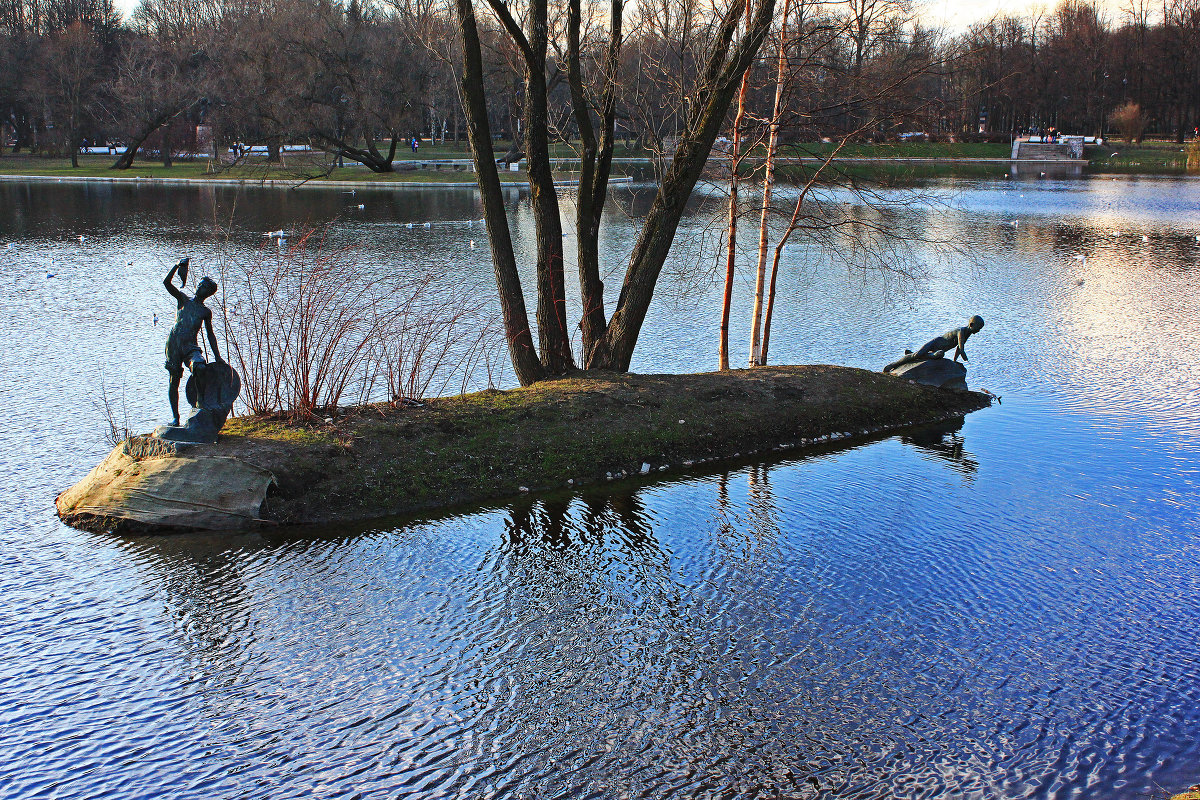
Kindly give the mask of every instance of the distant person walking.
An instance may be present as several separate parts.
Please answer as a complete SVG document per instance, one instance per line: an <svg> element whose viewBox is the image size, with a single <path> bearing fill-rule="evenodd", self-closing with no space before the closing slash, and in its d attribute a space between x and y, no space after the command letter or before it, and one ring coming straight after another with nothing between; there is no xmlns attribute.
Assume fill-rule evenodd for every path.
<svg viewBox="0 0 1200 800"><path fill-rule="evenodd" d="M413 137L410 142L413 155L414 154L418 153L419 141L417 137Z"/></svg>

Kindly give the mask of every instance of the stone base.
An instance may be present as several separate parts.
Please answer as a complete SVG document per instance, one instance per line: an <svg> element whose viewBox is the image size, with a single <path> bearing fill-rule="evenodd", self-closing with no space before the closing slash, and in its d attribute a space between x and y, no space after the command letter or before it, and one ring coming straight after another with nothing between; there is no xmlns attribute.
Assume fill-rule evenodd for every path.
<svg viewBox="0 0 1200 800"><path fill-rule="evenodd" d="M915 362L903 365L888 374L922 384L945 389L967 390L966 376L967 370L963 364L943 357Z"/></svg>
<svg viewBox="0 0 1200 800"><path fill-rule="evenodd" d="M217 432L205 433L195 430L190 430L185 426L164 425L156 428L151 435L156 438L180 444L216 444L217 438Z"/></svg>
<svg viewBox="0 0 1200 800"><path fill-rule="evenodd" d="M236 458L214 455L201 448L187 448L147 437L133 437L115 448L106 459L75 486L56 497L56 510L65 523L89 530L122 530L160 532L171 530L235 530L259 525L262 504L274 477L270 471Z"/></svg>

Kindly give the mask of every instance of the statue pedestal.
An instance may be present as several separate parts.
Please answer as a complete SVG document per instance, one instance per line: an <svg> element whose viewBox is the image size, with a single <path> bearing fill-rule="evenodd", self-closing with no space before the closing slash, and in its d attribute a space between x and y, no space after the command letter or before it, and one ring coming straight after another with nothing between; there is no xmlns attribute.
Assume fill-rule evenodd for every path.
<svg viewBox="0 0 1200 800"><path fill-rule="evenodd" d="M967 390L966 376L967 372L966 367L959 362L942 357L919 361L903 365L887 374L937 388Z"/></svg>
<svg viewBox="0 0 1200 800"><path fill-rule="evenodd" d="M258 525L266 494L275 477L269 470L206 448L190 448L144 436L135 436L117 446L88 476L56 498L56 510L64 522L88 530L122 530L159 533L177 530L236 530ZM167 426L183 431L183 426Z"/></svg>

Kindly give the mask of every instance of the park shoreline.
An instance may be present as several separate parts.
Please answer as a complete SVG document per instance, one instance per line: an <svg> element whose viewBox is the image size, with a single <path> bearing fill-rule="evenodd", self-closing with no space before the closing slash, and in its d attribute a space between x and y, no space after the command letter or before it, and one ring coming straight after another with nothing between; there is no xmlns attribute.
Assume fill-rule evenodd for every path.
<svg viewBox="0 0 1200 800"><path fill-rule="evenodd" d="M477 188L477 181L473 178L462 181L436 181L396 179L388 180L317 180L230 178L187 178L140 176L106 176L0 175L0 182L13 183L55 183L112 184L140 186L229 186L245 188L310 189L412 189ZM501 187L528 188L529 182L527 178L516 180L502 180ZM579 185L579 179L554 179L555 186L570 187ZM624 176L614 176L609 183L631 183L634 179Z"/></svg>
<svg viewBox="0 0 1200 800"><path fill-rule="evenodd" d="M55 501L65 523L87 530L140 533L361 522L384 517L462 507L537 493L577 490L592 485L711 469L711 464L786 457L885 437L903 429L955 419L992 403L986 393L938 389L867 370L823 365L805 365L682 375L644 375L591 371L518 389L486 391L431 400L370 405L298 421L279 417L232 418L216 444L163 448L161 441L138 436L117 447L107 461ZM253 509L232 514L223 521L208 513L200 524L133 512L125 499L141 492L94 492L110 484L112 470L138 471L163 458L236 465L265 478ZM195 485L180 490L195 499Z"/></svg>

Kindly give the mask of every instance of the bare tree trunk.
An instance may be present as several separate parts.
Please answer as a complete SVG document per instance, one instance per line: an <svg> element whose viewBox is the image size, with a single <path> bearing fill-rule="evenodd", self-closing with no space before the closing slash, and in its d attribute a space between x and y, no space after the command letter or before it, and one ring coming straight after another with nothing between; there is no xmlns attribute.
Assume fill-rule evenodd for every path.
<svg viewBox="0 0 1200 800"><path fill-rule="evenodd" d="M134 162L137 152L149 136L173 120L184 109L178 109L158 117L145 126L135 135L110 169L122 170L130 168Z"/></svg>
<svg viewBox="0 0 1200 800"><path fill-rule="evenodd" d="M400 138L399 131L392 131L387 154L380 152L368 131L365 137L365 147L355 147L346 138L317 131L311 135L322 149L335 155L339 161L338 166L343 166L342 159L347 158L361 164L376 173L394 173L394 161Z"/></svg>
<svg viewBox="0 0 1200 800"><path fill-rule="evenodd" d="M499 177L496 168L486 101L480 44L472 0L455 0L463 46L464 67L460 87L466 119L467 134L472 150L492 252L494 269L511 359L519 382L526 386L546 376L534 346L507 220Z"/></svg>
<svg viewBox="0 0 1200 800"><path fill-rule="evenodd" d="M788 40L788 19L792 0L784 0L777 64L775 93L764 173L756 277L756 291L751 324L751 345L749 363L752 367L766 364L766 348L775 287L778 259L773 262L770 289L760 346L760 314L763 304L763 292L768 244L768 222L782 113L782 102Z"/></svg>
<svg viewBox="0 0 1200 800"><path fill-rule="evenodd" d="M19 115L14 115L15 143L12 149L13 154L19 153L23 147L33 154L35 149L34 142L34 130L28 115L23 114Z"/></svg>
<svg viewBox="0 0 1200 800"><path fill-rule="evenodd" d="M534 216L537 247L537 318L541 361L547 374L558 375L574 368L566 313L564 265L561 220L549 156L548 93L546 78L546 60L549 33L548 0L531 0L529 7L530 35L526 36L503 0L488 0L491 6L522 54L525 66L524 137Z"/></svg>
<svg viewBox="0 0 1200 800"><path fill-rule="evenodd" d="M604 331L604 339L587 353L588 367L626 371L679 222L741 80L769 31L776 0L758 0L745 34L733 42L747 0L735 0L712 35L689 119L633 250L616 308ZM561 345L569 344L566 330L561 287L562 273L561 227L549 169L548 132L546 116L546 68L547 0L532 0L528 10L534 41L527 40L504 0L488 0L494 13L516 44L526 62L526 130L522 131L529 159L535 218L539 225L539 323L548 300L553 309L539 333L562 336ZM498 287L512 344L517 327L516 305L519 301L522 321L526 318L492 150L478 32L471 0L455 0L464 50L462 93L492 247ZM594 216L606 186L612 135L600 149L592 182L591 212ZM516 360L533 351L531 344L511 348L519 379L526 384L546 375L546 369L532 369ZM551 340L540 364L556 369L571 366L570 351ZM555 250L547 233L553 231L558 244Z"/></svg>
<svg viewBox="0 0 1200 800"><path fill-rule="evenodd" d="M730 369L728 339L733 285L736 263L736 241L738 206L741 133L745 115L745 102L751 71L749 66L743 74L738 94L738 105L733 128L730 161L731 169L727 232L726 269L722 307L718 352L719 370L726 370ZM748 4L746 8L748 27L750 9Z"/></svg>
<svg viewBox="0 0 1200 800"><path fill-rule="evenodd" d="M547 126L548 98L545 78L546 26L534 23L535 33L531 41L536 56L533 63L527 65L525 110L526 154L537 245L537 317L541 360L548 374L561 374L575 367L570 348L570 337L566 313L563 237L559 207L549 156L549 140ZM533 7L541 10L544 19L545 0L534 0Z"/></svg>
<svg viewBox="0 0 1200 800"><path fill-rule="evenodd" d="M623 0L612 0L610 15L610 34L605 66L604 84L599 105L602 130L598 142L583 84L580 47L581 7L580 0L570 0L568 12L568 83L571 91L573 110L581 141L581 170L576 222L578 266L583 310L580 324L583 341L583 359L585 367L608 362L605 338L606 322L603 296L604 284L600 277L598 236L600 223L606 198L614 144L616 76L620 54L622 33Z"/></svg>
<svg viewBox="0 0 1200 800"><path fill-rule="evenodd" d="M606 334L611 360L605 367L627 371L658 280L683 213L744 73L751 63L770 27L775 4L774 0L761 0L755 10L748 31L738 42L731 57L727 58L738 20L742 14L745 0L738 0L728 11L715 38L714 48L704 68L703 83L709 88L691 119L663 179L634 248L618 302Z"/></svg>

